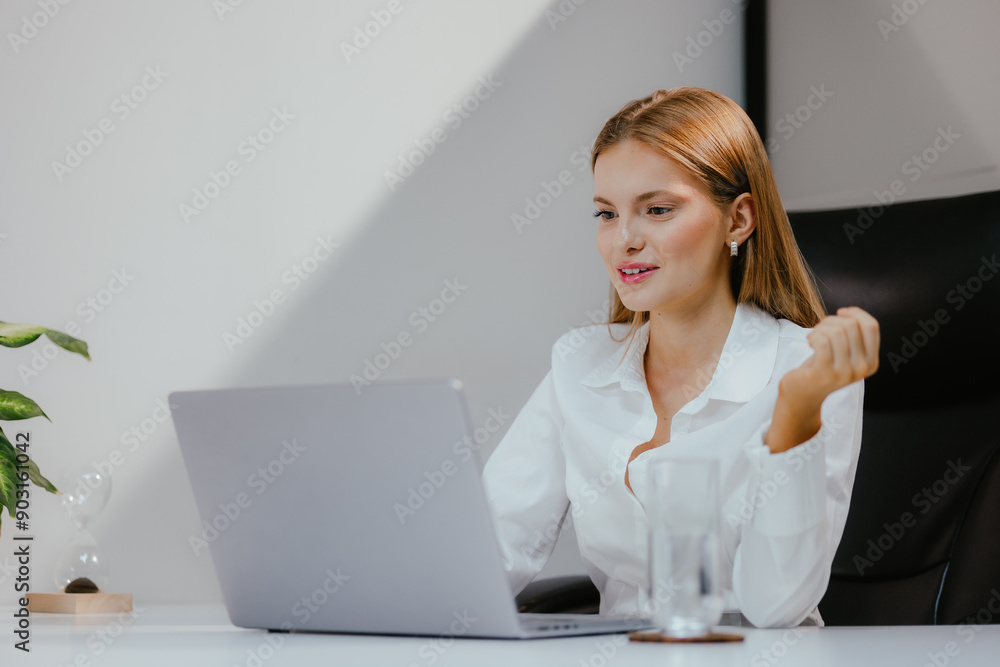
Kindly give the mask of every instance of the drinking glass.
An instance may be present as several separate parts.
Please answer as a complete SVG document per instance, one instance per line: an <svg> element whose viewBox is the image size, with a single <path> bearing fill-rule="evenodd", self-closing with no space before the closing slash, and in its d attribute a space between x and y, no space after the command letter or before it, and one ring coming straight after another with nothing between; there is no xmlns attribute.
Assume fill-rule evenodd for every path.
<svg viewBox="0 0 1000 667"><path fill-rule="evenodd" d="M719 572L721 555L720 514L718 489L719 467L715 459L659 459L649 462L647 478L649 533L649 567L648 588L651 619L665 635L681 638L704 637L720 621L723 610L723 599L719 584Z"/></svg>

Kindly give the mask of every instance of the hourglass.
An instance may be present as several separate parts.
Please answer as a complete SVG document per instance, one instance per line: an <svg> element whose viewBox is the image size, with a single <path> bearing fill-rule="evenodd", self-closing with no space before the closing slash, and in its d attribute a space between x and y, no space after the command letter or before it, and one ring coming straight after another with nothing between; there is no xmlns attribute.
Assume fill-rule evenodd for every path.
<svg viewBox="0 0 1000 667"><path fill-rule="evenodd" d="M103 553L87 529L92 519L104 509L111 494L111 477L90 467L80 467L58 476L57 485L62 492L62 503L78 531L57 560L54 575L55 584L62 593L54 594L29 594L30 611L51 611L69 613L101 613L132 610L131 594L110 594L106 592L109 581L107 564Z"/></svg>
<svg viewBox="0 0 1000 667"><path fill-rule="evenodd" d="M58 560L54 574L56 586L65 593L93 593L105 590L108 584L108 571L104 555L87 529L92 519L104 509L111 494L111 478L91 469L63 475L66 482L62 487L62 502L78 531Z"/></svg>

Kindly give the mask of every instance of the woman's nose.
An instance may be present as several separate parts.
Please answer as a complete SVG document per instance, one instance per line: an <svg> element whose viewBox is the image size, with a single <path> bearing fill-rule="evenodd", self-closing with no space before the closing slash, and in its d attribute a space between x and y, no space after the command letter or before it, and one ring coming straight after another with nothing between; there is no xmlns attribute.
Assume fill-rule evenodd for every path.
<svg viewBox="0 0 1000 667"><path fill-rule="evenodd" d="M641 243L641 234L635 219L630 216L624 215L619 217L615 235L615 240L618 245L623 248L631 247Z"/></svg>

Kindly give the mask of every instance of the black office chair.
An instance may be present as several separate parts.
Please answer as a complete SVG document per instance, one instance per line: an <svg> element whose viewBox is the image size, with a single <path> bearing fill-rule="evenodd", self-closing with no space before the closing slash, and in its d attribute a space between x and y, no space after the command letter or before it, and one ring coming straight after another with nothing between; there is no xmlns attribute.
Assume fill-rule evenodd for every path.
<svg viewBox="0 0 1000 667"><path fill-rule="evenodd" d="M820 610L827 625L1000 623L1000 440L994 425L1000 406L997 373L1000 368L1000 263L1000 192L900 203L889 206L789 214L797 241L816 276L828 311L847 305L859 305L879 319L882 341L879 372L867 380L862 446L849 515ZM597 611L600 595L587 575L534 581L516 597L521 612Z"/></svg>
<svg viewBox="0 0 1000 667"><path fill-rule="evenodd" d="M866 382L862 446L846 529L834 560L830 584L819 609L828 625L1000 623L1000 439L996 426L1000 397L998 390L1000 298L1000 191L965 196L899 203L889 206L789 214L796 238L817 279L828 311L847 305L859 305L879 319L881 334L880 370Z"/></svg>
<svg viewBox="0 0 1000 667"><path fill-rule="evenodd" d="M532 581L516 596L515 600L519 612L544 613L568 613L595 614L599 612L600 600L600 593L588 575L569 575L567 576L553 577Z"/></svg>

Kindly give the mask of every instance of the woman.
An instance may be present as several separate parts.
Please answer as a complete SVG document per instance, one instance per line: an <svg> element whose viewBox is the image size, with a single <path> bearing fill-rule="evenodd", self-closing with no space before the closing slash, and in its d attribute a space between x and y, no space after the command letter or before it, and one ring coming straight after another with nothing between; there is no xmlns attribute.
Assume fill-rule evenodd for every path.
<svg viewBox="0 0 1000 667"><path fill-rule="evenodd" d="M818 609L847 514L860 445L864 380L878 369L879 324L859 307L842 308L829 317L796 245L759 134L740 107L720 93L683 86L628 103L607 122L594 143L592 158L598 220L597 245L612 282L610 322L571 330L552 346L552 365L484 467L483 478L513 590L518 593L545 565L566 515L572 515L581 555L601 595L601 614L639 614L649 607L645 547L649 526L643 506L655 497L643 478L650 461L661 457L708 456L719 459L724 563L721 581L730 618L760 627L823 625Z"/></svg>

